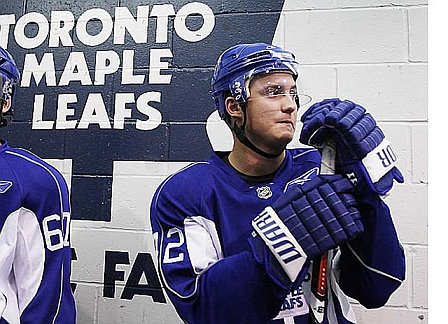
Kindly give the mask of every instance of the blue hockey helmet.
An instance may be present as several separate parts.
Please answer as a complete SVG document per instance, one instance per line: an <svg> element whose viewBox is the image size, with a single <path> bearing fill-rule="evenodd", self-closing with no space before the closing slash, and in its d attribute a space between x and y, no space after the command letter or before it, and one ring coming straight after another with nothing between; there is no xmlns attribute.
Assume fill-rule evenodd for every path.
<svg viewBox="0 0 448 324"><path fill-rule="evenodd" d="M14 60L8 51L0 47L0 108L2 108L5 101L8 100L12 100L14 95L16 85L19 81L20 77L20 73ZM8 115L12 115L12 108L7 112L2 114L2 109L0 109L0 127L7 125L7 119L3 116Z"/></svg>
<svg viewBox="0 0 448 324"><path fill-rule="evenodd" d="M239 44L232 47L223 52L218 59L211 81L211 94L218 112L222 119L226 120L225 107L226 94L230 92L237 102L242 103L247 101L250 97L249 86L251 79L256 75L264 73L269 73L273 71L283 71L291 73L296 81L299 76L298 65L293 54L285 50L280 47L263 43L255 43L251 44Z"/></svg>

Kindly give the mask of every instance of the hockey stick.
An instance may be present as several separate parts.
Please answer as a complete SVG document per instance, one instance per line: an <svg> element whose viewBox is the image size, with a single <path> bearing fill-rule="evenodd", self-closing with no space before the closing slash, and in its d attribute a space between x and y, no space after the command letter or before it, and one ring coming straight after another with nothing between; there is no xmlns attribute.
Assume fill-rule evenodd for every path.
<svg viewBox="0 0 448 324"><path fill-rule="evenodd" d="M5 309L6 309L6 296L2 293L0 291L0 319L1 319Z"/></svg>
<svg viewBox="0 0 448 324"><path fill-rule="evenodd" d="M325 301L327 290L327 272L331 269L328 269L328 259L331 258L332 252L330 251L322 255L319 262L314 261L312 269L311 296L312 298L310 307L314 323L322 323L324 318L325 310ZM335 172L336 144L334 139L330 138L324 144L322 151L321 165L320 174L334 174Z"/></svg>

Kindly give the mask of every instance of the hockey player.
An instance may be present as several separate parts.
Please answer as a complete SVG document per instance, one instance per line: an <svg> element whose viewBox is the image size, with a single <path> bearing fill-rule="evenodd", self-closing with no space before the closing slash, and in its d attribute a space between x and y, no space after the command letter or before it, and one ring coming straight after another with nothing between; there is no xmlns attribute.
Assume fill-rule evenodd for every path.
<svg viewBox="0 0 448 324"><path fill-rule="evenodd" d="M296 83L298 76L298 65L293 55L282 48L261 43L236 45L225 51L218 60L212 79L212 95L220 115L232 130L234 144L231 152L214 152L209 160L191 164L168 178L159 186L152 201L150 215L158 256L160 274L167 293L183 321L190 323L355 323L356 319L346 296L352 297L367 308L382 307L405 277L405 259L388 208L380 197L390 190L394 180L404 180L396 167L396 157L373 118L362 107L347 100L328 99L311 106L302 117L303 127L300 137L302 143L320 147L329 136L336 140L338 156L335 175L319 175L321 159L319 150L314 148L286 149L287 144L293 139L299 105ZM323 286L316 286L312 268L318 269L320 257L328 252L328 271Z"/></svg>
<svg viewBox="0 0 448 324"><path fill-rule="evenodd" d="M0 139L0 324L15 323L52 324L71 324L76 322L75 303L70 284L71 263L70 232L70 208L68 188L63 177L56 169L28 151L10 147L5 140ZM9 53L0 46L0 126L7 126L12 115L12 104L15 88L20 76L17 66Z"/></svg>

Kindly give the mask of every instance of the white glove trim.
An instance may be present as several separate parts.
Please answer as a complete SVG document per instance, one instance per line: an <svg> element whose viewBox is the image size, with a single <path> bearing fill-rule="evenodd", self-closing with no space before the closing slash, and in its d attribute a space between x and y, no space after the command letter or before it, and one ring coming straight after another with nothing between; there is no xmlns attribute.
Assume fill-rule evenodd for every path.
<svg viewBox="0 0 448 324"><path fill-rule="evenodd" d="M393 168L397 163L398 158L393 150L389 141L383 138L383 141L363 158L362 162L368 173L371 179L372 183L378 182L382 176L383 176Z"/></svg>
<svg viewBox="0 0 448 324"><path fill-rule="evenodd" d="M307 258L305 253L289 230L281 220L273 208L268 206L252 221L252 225L255 230L260 236L278 261L292 282L294 282L302 268Z"/></svg>

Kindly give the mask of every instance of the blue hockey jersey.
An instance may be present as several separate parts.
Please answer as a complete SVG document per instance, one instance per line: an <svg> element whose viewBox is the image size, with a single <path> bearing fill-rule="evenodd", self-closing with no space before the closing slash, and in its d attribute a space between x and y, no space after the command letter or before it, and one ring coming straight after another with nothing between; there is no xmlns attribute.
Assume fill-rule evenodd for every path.
<svg viewBox="0 0 448 324"><path fill-rule="evenodd" d="M153 198L150 212L151 224L156 244L160 275L167 293L183 321L187 323L290 323L303 324L308 323L310 315L310 288L312 279L310 273L290 291L279 286L268 276L263 265L256 262L247 239L252 233L251 221L255 216L279 197L289 182L301 183L319 174L321 154L315 149L287 150L286 157L272 180L254 185L247 182L214 152L209 161L194 163L167 178L158 188ZM326 299L327 303L323 323L356 323L355 316L346 296L354 298L366 307L371 308L383 306L405 277L404 253L399 241L387 206L375 193L369 193L357 198L365 227L363 235L340 248L331 260L331 271Z"/></svg>
<svg viewBox="0 0 448 324"><path fill-rule="evenodd" d="M71 250L69 241L70 233L70 208L68 188L62 175L53 167L26 150L11 148L4 142L0 147L0 324L23 324L27 323L40 324L70 324L76 322L75 303L70 284L70 274Z"/></svg>

